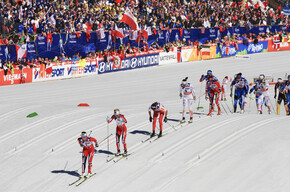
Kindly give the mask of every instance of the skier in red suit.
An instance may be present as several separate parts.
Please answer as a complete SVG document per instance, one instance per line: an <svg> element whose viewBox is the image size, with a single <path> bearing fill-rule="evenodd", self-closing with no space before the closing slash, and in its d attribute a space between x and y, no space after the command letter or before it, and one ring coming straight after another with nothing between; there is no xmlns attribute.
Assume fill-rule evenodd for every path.
<svg viewBox="0 0 290 192"><path fill-rule="evenodd" d="M114 111L114 115L112 115L112 117L107 119L108 124L109 123L115 120L117 125L116 132L116 136L117 154L115 155L120 155L120 139L122 135L122 140L124 148L124 153L126 156L127 152L127 146L126 142L127 132L127 128L125 124L128 122L124 116L125 115L120 114L120 110L119 109L115 109Z"/></svg>
<svg viewBox="0 0 290 192"><path fill-rule="evenodd" d="M207 83L207 95L209 96L210 106L210 110L208 114L208 116L211 115L214 110L214 102L215 102L218 108L218 115L222 114L221 113L221 109L219 103L219 97L221 90L221 88L220 83L213 78L211 77Z"/></svg>
<svg viewBox="0 0 290 192"><path fill-rule="evenodd" d="M94 156L95 150L93 143L95 143L95 147L98 147L98 143L96 139L92 137L87 136L87 133L83 131L80 138L78 138L78 141L81 147L83 147L82 158L82 173L81 177L86 177L91 175L92 161ZM85 175L86 162L88 159L88 173L89 174Z"/></svg>
<svg viewBox="0 0 290 192"><path fill-rule="evenodd" d="M149 116L149 120L151 123L153 119L153 131L151 135L151 137L155 136L156 123L157 121L158 115L159 117L159 123L160 131L158 137L161 137L162 135L163 125L162 118L165 123L167 122L167 115L168 111L162 104L158 102L154 102L149 108L148 110ZM151 113L151 109L154 113L153 112L153 117L152 119ZM164 120L163 118L164 116Z"/></svg>

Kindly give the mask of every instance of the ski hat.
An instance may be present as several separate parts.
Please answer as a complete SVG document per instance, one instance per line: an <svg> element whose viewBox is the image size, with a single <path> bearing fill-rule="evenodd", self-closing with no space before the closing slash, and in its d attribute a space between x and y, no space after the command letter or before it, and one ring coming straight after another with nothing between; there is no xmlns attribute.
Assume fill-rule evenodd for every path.
<svg viewBox="0 0 290 192"><path fill-rule="evenodd" d="M208 70L207 73L208 75L212 75L212 71L210 70Z"/></svg>
<svg viewBox="0 0 290 192"><path fill-rule="evenodd" d="M187 81L188 77L184 78L182 81L182 85L186 85L187 83Z"/></svg>
<svg viewBox="0 0 290 192"><path fill-rule="evenodd" d="M264 74L260 74L259 78L260 80L264 80L265 79L265 75Z"/></svg>
<svg viewBox="0 0 290 192"><path fill-rule="evenodd" d="M118 116L120 114L120 110L118 109L114 109L114 115Z"/></svg>
<svg viewBox="0 0 290 192"><path fill-rule="evenodd" d="M158 106L158 102L154 102L151 106L152 111L153 110L156 110Z"/></svg>
<svg viewBox="0 0 290 192"><path fill-rule="evenodd" d="M277 81L277 82L282 83L283 82L282 78L278 78Z"/></svg>
<svg viewBox="0 0 290 192"><path fill-rule="evenodd" d="M82 132L81 133L81 138L83 138L87 137L87 133L84 131Z"/></svg>
<svg viewBox="0 0 290 192"><path fill-rule="evenodd" d="M237 74L237 78L238 77L240 76L241 78L242 74L241 72Z"/></svg>
<svg viewBox="0 0 290 192"><path fill-rule="evenodd" d="M226 79L228 79L228 76L225 76Z"/></svg>

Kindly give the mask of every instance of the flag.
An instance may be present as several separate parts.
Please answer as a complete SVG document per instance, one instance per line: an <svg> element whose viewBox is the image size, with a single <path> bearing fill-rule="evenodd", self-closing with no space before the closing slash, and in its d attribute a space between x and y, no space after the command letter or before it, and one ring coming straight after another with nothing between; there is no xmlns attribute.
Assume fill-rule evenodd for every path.
<svg viewBox="0 0 290 192"><path fill-rule="evenodd" d="M131 31L130 36L129 34L129 39L132 40L136 40L138 36L138 31Z"/></svg>
<svg viewBox="0 0 290 192"><path fill-rule="evenodd" d="M142 30L142 37L144 37L147 41L148 39L148 31L146 30Z"/></svg>
<svg viewBox="0 0 290 192"><path fill-rule="evenodd" d="M17 59L26 58L27 56L27 44L22 44L24 45L16 45Z"/></svg>
<svg viewBox="0 0 290 192"><path fill-rule="evenodd" d="M119 56L113 56L113 67L114 69L121 68L122 67L121 62L121 60Z"/></svg>
<svg viewBox="0 0 290 192"><path fill-rule="evenodd" d="M86 65L86 60L85 59L81 59L80 61L79 59L79 66L81 67L85 67Z"/></svg>
<svg viewBox="0 0 290 192"><path fill-rule="evenodd" d="M115 29L114 34L115 36L120 38L124 38L123 31L124 30L120 29L115 25Z"/></svg>
<svg viewBox="0 0 290 192"><path fill-rule="evenodd" d="M56 25L56 21L54 17L54 15L51 15L48 20L49 20L49 23L53 23L51 24Z"/></svg>
<svg viewBox="0 0 290 192"><path fill-rule="evenodd" d="M96 31L98 39L104 39L105 38L105 34L103 29L100 29Z"/></svg>
<svg viewBox="0 0 290 192"><path fill-rule="evenodd" d="M140 43L142 36L141 30L139 30L138 33L137 37L135 41L138 43Z"/></svg>
<svg viewBox="0 0 290 192"><path fill-rule="evenodd" d="M201 46L202 48L202 55L210 55L210 45L203 45Z"/></svg>
<svg viewBox="0 0 290 192"><path fill-rule="evenodd" d="M136 19L129 8L127 8L121 20L121 22L123 22L130 26L133 30L139 30L139 27Z"/></svg>
<svg viewBox="0 0 290 192"><path fill-rule="evenodd" d="M123 1L121 0L115 0L116 5L117 4L119 4Z"/></svg>
<svg viewBox="0 0 290 192"><path fill-rule="evenodd" d="M91 36L89 31L87 29L86 34L86 40L88 43L90 38L91 40Z"/></svg>

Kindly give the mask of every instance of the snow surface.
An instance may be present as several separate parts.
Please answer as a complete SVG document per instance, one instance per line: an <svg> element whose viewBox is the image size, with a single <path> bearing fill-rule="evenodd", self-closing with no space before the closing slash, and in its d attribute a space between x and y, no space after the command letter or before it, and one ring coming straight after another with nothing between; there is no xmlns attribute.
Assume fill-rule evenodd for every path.
<svg viewBox="0 0 290 192"><path fill-rule="evenodd" d="M160 191L173 192L177 191L218 192L288 192L290 188L290 157L289 152L290 140L289 117L285 116L285 109L281 105L281 115L271 114L256 115L255 100L247 99L246 112L242 114L230 114L232 108L229 96L227 102L223 102L222 115L207 117L208 103L202 95L201 103L205 110L197 110L198 101L194 105L195 110L194 123L173 130L168 124L174 125L181 117L182 101L179 97L178 88L182 79L187 76L196 89L197 95L204 89L204 84L199 83L200 75L211 69L220 81L227 75L232 78L239 71L250 82L261 73L274 76L275 80L279 77L284 78L289 69L289 51L251 55L249 59L233 57L213 60L174 64L73 79L0 87L0 171L0 192L23 192L88 191L132 191L137 192ZM128 130L127 143L129 152L134 152L131 156L116 163L112 162L106 163L106 159L116 152L115 137L110 137L108 153L107 148L107 141L102 142L93 160L93 171L97 175L78 187L68 185L76 180L81 172L81 149L77 141L81 131L92 131L92 136L96 138L99 142L107 136L106 117L112 115L114 108L119 108L128 120ZM148 137L152 127L148 119L148 106L155 101L159 101L169 110L168 123L164 127L165 136L154 142L140 142ZM115 122L109 124L109 132L115 134ZM87 108L78 108L78 104L84 102L91 105ZM39 116L32 118L25 118L31 112L37 112ZM271 102L274 107L273 86L271 86Z"/></svg>

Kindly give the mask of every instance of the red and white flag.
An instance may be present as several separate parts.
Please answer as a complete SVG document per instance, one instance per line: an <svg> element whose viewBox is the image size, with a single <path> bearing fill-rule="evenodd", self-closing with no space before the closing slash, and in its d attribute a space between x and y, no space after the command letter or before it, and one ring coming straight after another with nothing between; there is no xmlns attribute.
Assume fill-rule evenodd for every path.
<svg viewBox="0 0 290 192"><path fill-rule="evenodd" d="M137 20L129 8L127 8L121 20L121 22L123 22L130 26L133 30L139 30L139 26L138 25Z"/></svg>
<svg viewBox="0 0 290 192"><path fill-rule="evenodd" d="M115 26L115 30L114 34L115 36L120 38L124 38L123 30L118 28L116 24Z"/></svg>
<svg viewBox="0 0 290 192"><path fill-rule="evenodd" d="M138 36L138 31L131 31L129 37L130 40L136 40Z"/></svg>
<svg viewBox="0 0 290 192"><path fill-rule="evenodd" d="M99 31L98 29L96 33L97 33L98 40L99 39L104 39L105 38L105 34L103 29L99 29Z"/></svg>
<svg viewBox="0 0 290 192"><path fill-rule="evenodd" d="M22 44L24 45L16 45L17 59L26 58L27 56L27 44Z"/></svg>

